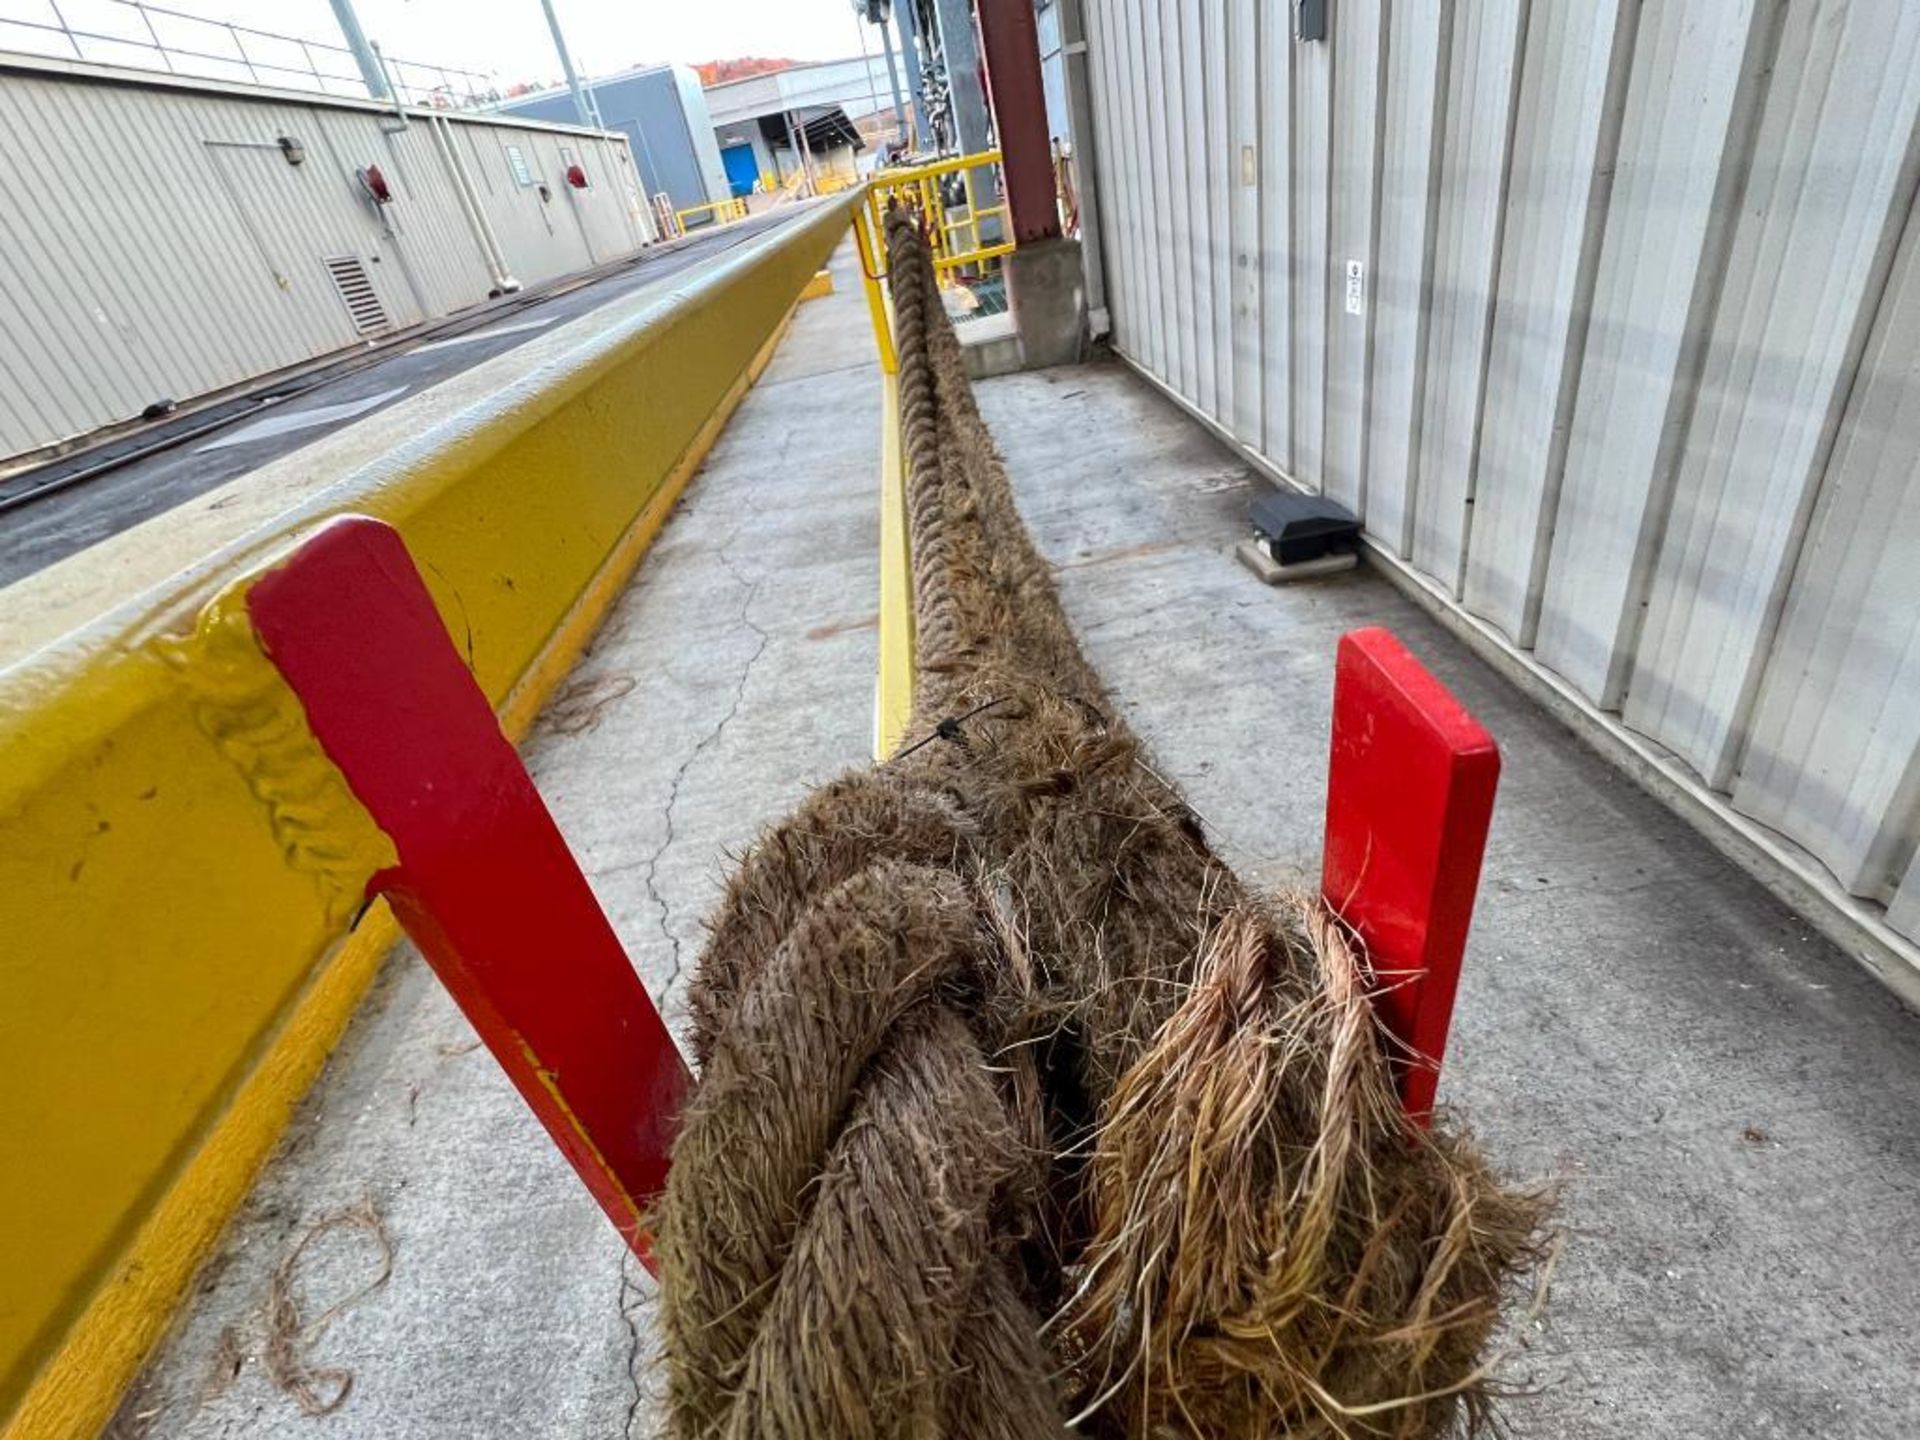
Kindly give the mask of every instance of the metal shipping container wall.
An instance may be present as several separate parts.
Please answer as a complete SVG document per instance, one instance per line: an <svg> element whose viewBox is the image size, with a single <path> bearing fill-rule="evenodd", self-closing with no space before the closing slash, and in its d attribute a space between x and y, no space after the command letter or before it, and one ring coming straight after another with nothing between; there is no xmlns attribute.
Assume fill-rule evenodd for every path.
<svg viewBox="0 0 1920 1440"><path fill-rule="evenodd" d="M403 128L388 108L363 103L7 55L0 60L0 392L0 461L134 418L152 402L189 400L484 300L493 284L485 249L461 201L454 165L461 165L515 277L530 286L635 252L650 235L624 136L451 116L445 128L416 110ZM392 191L392 204L375 205L356 177L376 165ZM564 172L578 162L590 187L569 187Z"/></svg>
<svg viewBox="0 0 1920 1440"><path fill-rule="evenodd" d="M1357 509L1377 553L1484 644L1494 643L1530 677L1727 827L1909 964L1920 928L1920 232L1912 220L1920 151L1920 6L1900 0L1473 0L1331 0L1328 38L1302 42L1283 0L1086 0L1113 339L1123 355L1271 471Z"/></svg>

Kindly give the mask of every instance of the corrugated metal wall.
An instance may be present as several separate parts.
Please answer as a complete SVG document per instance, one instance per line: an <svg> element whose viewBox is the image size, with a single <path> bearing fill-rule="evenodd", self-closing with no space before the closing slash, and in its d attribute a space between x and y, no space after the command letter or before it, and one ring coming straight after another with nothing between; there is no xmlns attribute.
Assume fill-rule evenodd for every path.
<svg viewBox="0 0 1920 1440"><path fill-rule="evenodd" d="M485 299L492 279L432 126L421 118L402 131L379 109L210 85L122 82L38 62L8 62L0 70L0 404L0 457L26 452L133 417L155 400L185 400L361 341L324 261L358 258L387 317L398 327ZM647 236L627 147L591 134L455 119L452 133L516 278L530 285L632 252ZM394 189L394 204L375 208L354 177L376 164ZM569 155L578 158L595 184L576 192L562 179ZM282 135L299 141L306 159L290 165L277 143ZM517 180L508 145L519 150L528 183Z"/></svg>
<svg viewBox="0 0 1920 1440"><path fill-rule="evenodd" d="M1783 836L1903 935L1920 940L1920 229L1912 220L1920 156L1920 7L1900 0L1474 0L1333 0L1330 41L1301 43L1277 0L1087 0L1099 169L1114 337L1122 353L1276 469L1359 510L1374 541L1633 736L1658 748L1700 795Z"/></svg>

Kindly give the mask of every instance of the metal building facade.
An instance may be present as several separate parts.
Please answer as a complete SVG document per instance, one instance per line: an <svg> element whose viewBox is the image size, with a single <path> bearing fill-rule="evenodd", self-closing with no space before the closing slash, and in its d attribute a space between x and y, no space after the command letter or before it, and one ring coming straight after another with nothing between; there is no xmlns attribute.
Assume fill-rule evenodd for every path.
<svg viewBox="0 0 1920 1440"><path fill-rule="evenodd" d="M151 403L201 396L485 299L497 284L481 217L513 277L528 286L629 254L652 236L623 136L412 110L404 127L390 108L364 103L8 55L0 60L0 275L0 460L136 417ZM371 165L386 179L392 203L375 204L358 176ZM591 184L584 190L566 184L567 167L580 163Z"/></svg>
<svg viewBox="0 0 1920 1440"><path fill-rule="evenodd" d="M1920 914L1920 226L1911 222L1920 156L1920 8L1897 0L1474 0L1333 0L1327 40L1296 38L1292 5L1260 0L1086 0L1109 306L1119 351L1262 465L1359 510L1376 553L1543 693L1551 691L1889 950L1912 961Z"/></svg>
<svg viewBox="0 0 1920 1440"><path fill-rule="evenodd" d="M685 65L667 65L584 82L605 125L626 134L649 195L667 193L675 209L685 209L723 200L730 194L704 93L696 73ZM498 109L498 114L565 124L573 121L577 114L571 92L563 89L504 102Z"/></svg>

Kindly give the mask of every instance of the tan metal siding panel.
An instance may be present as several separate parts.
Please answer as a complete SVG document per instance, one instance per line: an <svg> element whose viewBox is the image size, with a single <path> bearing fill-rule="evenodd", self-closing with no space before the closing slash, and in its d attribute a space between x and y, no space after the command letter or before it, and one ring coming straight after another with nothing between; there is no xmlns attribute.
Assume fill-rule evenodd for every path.
<svg viewBox="0 0 1920 1440"><path fill-rule="evenodd" d="M1235 341L1232 313L1233 267L1232 199L1237 169L1227 72L1229 67L1226 0L1201 0L1203 33L1202 81L1204 88L1207 127L1205 204L1208 221L1209 248L1203 272L1210 295L1210 341L1216 384L1215 414L1219 423L1231 431L1237 416Z"/></svg>
<svg viewBox="0 0 1920 1440"><path fill-rule="evenodd" d="M1195 402L1204 414L1220 416L1211 288L1212 248L1212 216L1208 202L1207 178L1210 165L1202 11L1198 0L1182 0L1174 5L1177 79L1172 94L1177 97L1184 144L1182 156L1185 184L1176 202L1176 240L1185 272L1187 298L1186 321L1190 332Z"/></svg>
<svg viewBox="0 0 1920 1440"><path fill-rule="evenodd" d="M0 364L9 382L0 397L0 454L8 454L34 443L33 436L71 433L68 395L72 383L64 373L68 360L62 335L49 326L46 308L51 301L53 279L35 248L38 238L24 209L12 203L0 206L0 267L9 279L0 289L0 336L48 337L44 351L30 354L27 344L0 344ZM15 175L21 165L32 162L21 143L28 130L9 122L4 109L0 109L0 193L17 194ZM7 105L6 87L0 87L0 107Z"/></svg>
<svg viewBox="0 0 1920 1440"><path fill-rule="evenodd" d="M382 170L397 182L407 203L390 208L389 219L396 232L392 244L406 260L423 293L422 297L428 314L446 314L485 299L491 285L482 254L463 213L455 185L428 122L416 122L403 131L390 131L382 137L389 158Z"/></svg>
<svg viewBox="0 0 1920 1440"><path fill-rule="evenodd" d="M1333 157L1329 200L1327 325L1322 490L1359 514L1363 508L1367 401L1373 304L1372 289L1376 276L1375 223L1384 81L1385 0L1349 0L1338 12L1333 48L1331 144ZM1360 265L1360 314L1352 313L1347 302L1347 266Z"/></svg>
<svg viewBox="0 0 1920 1440"><path fill-rule="evenodd" d="M84 417L108 407L115 389L133 394L146 389L123 349L101 342L99 331L115 323L103 306L95 252L68 242L75 218L55 177L69 174L81 151L73 142L70 118L33 88L0 85L0 128L16 138L5 154L0 186L8 197L6 272L24 327L21 338L52 383L47 402L60 429L57 439L86 427ZM8 453L22 447L9 435Z"/></svg>
<svg viewBox="0 0 1920 1440"><path fill-rule="evenodd" d="M96 150L85 109L64 104L62 94L0 86L0 127L20 126L25 142L21 160L0 182L23 222L37 231L35 247L50 285L43 297L51 314L58 317L63 297L71 307L62 319L79 322L57 336L44 333L36 339L64 344L70 364L68 381L87 407L109 404L116 391L160 398L170 364L164 339L136 322L144 294L152 292L159 277L147 270L139 247L75 244L78 238L107 233L118 227L109 210L118 176L96 164Z"/></svg>
<svg viewBox="0 0 1920 1440"><path fill-rule="evenodd" d="M1140 358L1158 373L1164 372L1163 352L1164 332L1158 322L1156 290L1152 277L1151 229L1153 204L1148 164L1150 153L1145 137L1146 92L1138 81L1138 33L1142 20L1140 4L1132 2L1114 22L1114 48L1117 76L1114 105L1122 118L1121 140L1125 170L1125 237L1128 242L1128 270L1133 294L1127 305L1128 318Z"/></svg>
<svg viewBox="0 0 1920 1440"><path fill-rule="evenodd" d="M1367 445L1369 458L1364 518L1370 531L1399 556L1407 553L1414 510L1414 474L1428 321L1426 304L1439 162L1437 148L1445 117L1445 85L1452 11L1438 0L1410 0L1390 5L1376 267L1371 299L1375 307Z"/></svg>
<svg viewBox="0 0 1920 1440"><path fill-rule="evenodd" d="M1130 222L1129 203L1123 188L1124 158L1112 154L1121 132L1115 105L1114 85L1115 45L1108 12L1098 5L1086 9L1087 79L1095 136L1082 137L1080 153L1084 158L1090 145L1094 163L1091 181L1112 213L1102 210L1105 226L1122 227ZM1131 346L1133 339L1131 316L1133 285L1125 279L1108 287L1109 324L1115 344ZM1132 248L1124 238L1107 232L1104 226L1100 235L1105 265L1110 271L1122 268Z"/></svg>
<svg viewBox="0 0 1920 1440"><path fill-rule="evenodd" d="M1263 377L1260 150L1260 11L1256 0L1229 0L1227 19L1228 68L1226 89L1229 115L1226 163L1229 177L1230 288L1233 412L1231 428L1238 439L1257 447L1262 441Z"/></svg>
<svg viewBox="0 0 1920 1440"><path fill-rule="evenodd" d="M1641 21L1560 495L1536 641L1537 657L1598 705L1617 709L1630 655L1630 634L1665 513L1672 471L1706 327L1718 291L1728 218L1744 172L1744 126L1770 52L1770 14L1750 0L1675 0L1645 8Z"/></svg>
<svg viewBox="0 0 1920 1440"><path fill-rule="evenodd" d="M1797 840L1854 892L1885 902L1893 900L1920 836L1920 215L1910 214L1889 287L1845 412L1768 665L1732 801L1739 810Z"/></svg>
<svg viewBox="0 0 1920 1440"><path fill-rule="evenodd" d="M1790 5L1759 124L1753 164L1654 574L1624 712L1627 723L1681 756L1716 789L1727 786L1761 666L1840 412L1913 194L1915 118L1920 118L1920 6Z"/></svg>
<svg viewBox="0 0 1920 1440"><path fill-rule="evenodd" d="M1532 642L1598 259L1600 229L1612 176L1638 5L1628 0L1603 0L1589 7L1552 5L1536 8L1530 23L1516 117L1477 464L1463 602L1524 647Z"/></svg>
<svg viewBox="0 0 1920 1440"><path fill-rule="evenodd" d="M1462 584L1494 292L1499 257L1514 100L1528 13L1522 0L1485 0L1457 11L1450 49L1447 106L1428 306L1430 313L1412 534L1412 560L1457 598Z"/></svg>
<svg viewBox="0 0 1920 1440"><path fill-rule="evenodd" d="M1291 247L1293 234L1292 199L1293 62L1295 48L1287 15L1291 8L1262 5L1260 9L1259 49L1261 138L1259 148L1262 315L1262 453L1282 470L1291 473L1293 444L1291 379L1290 374L1295 293Z"/></svg>
<svg viewBox="0 0 1920 1440"><path fill-rule="evenodd" d="M1331 188L1331 43L1313 42L1293 45L1292 102L1292 240L1289 266L1293 284L1292 345L1288 371L1291 411L1292 451L1288 469L1299 483L1317 491L1323 484L1328 282L1328 211Z"/></svg>
<svg viewBox="0 0 1920 1440"><path fill-rule="evenodd" d="M1160 204L1156 222L1171 352L1169 381L1196 406L1199 402L1195 346L1190 234L1192 218L1186 181L1187 149L1179 51L1180 45L1178 17L1188 0L1149 0L1149 51L1154 65L1155 151Z"/></svg>
<svg viewBox="0 0 1920 1440"><path fill-rule="evenodd" d="M1139 162L1145 208L1143 213L1142 259L1146 272L1152 362L1158 377L1170 385L1178 385L1179 323L1171 296L1169 190L1167 179L1167 130L1159 0L1134 0L1132 41L1138 103Z"/></svg>
<svg viewBox="0 0 1920 1440"><path fill-rule="evenodd" d="M185 128L191 100L182 94L144 101L138 92L101 89L75 108L95 128L89 149L102 188L112 191L122 212L173 216L173 223L146 225L137 253L155 277L155 294L172 296L191 312L220 313L225 286L202 258L210 250L220 253L215 237L204 234L189 238L207 200L205 172L197 171L189 182L184 168L188 159L199 160L198 148ZM155 327L154 343L168 352L170 381L180 394L191 394L248 365L254 339L233 333L237 328L168 323Z"/></svg>
<svg viewBox="0 0 1920 1440"><path fill-rule="evenodd" d="M186 249L182 265L209 284L206 314L223 316L242 333L234 338L215 385L302 359L314 350L299 303L277 283L275 272L248 231L238 204L206 143L210 139L266 140L285 134L313 147L307 163L324 162L327 152L316 125L307 123L306 112L293 112L292 123L274 123L278 116L270 112L249 115L247 128L235 128L236 110L228 101L190 94L168 97L178 103L148 106L144 92L130 96L138 112L165 126L165 143L155 150L177 169L155 213ZM170 193L177 209L165 203Z"/></svg>

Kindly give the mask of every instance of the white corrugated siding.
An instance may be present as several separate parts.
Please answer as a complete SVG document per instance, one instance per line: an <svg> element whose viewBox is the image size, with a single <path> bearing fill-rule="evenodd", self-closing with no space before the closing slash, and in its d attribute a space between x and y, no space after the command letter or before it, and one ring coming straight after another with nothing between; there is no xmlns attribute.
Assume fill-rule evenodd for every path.
<svg viewBox="0 0 1920 1440"><path fill-rule="evenodd" d="M1792 841L1908 937L1920 936L1920 227L1912 218L1920 160L1920 8L1894 0L1605 0L1583 6L1523 0L1339 0L1328 44L1296 42L1289 7L1244 0L1099 0L1087 8L1111 306L1119 349L1277 469L1360 510L1373 538L1632 734L1673 756L1700 792Z"/></svg>
<svg viewBox="0 0 1920 1440"><path fill-rule="evenodd" d="M377 109L303 102L283 94L117 82L22 63L0 75L0 356L0 458L49 445L135 416L152 401L189 399L361 341L324 262L337 256L357 257L395 327L484 300L490 278L431 127L421 120L400 131ZM629 253L642 241L629 209L632 171L621 140L455 119L454 137L490 175L474 177L517 278L533 284ZM504 142L519 144L552 193L549 202L507 180ZM381 168L397 198L378 212L362 195L354 173L370 164ZM594 183L584 192L564 185L561 148L572 149ZM302 143L305 163L289 165L275 142L285 134Z"/></svg>

